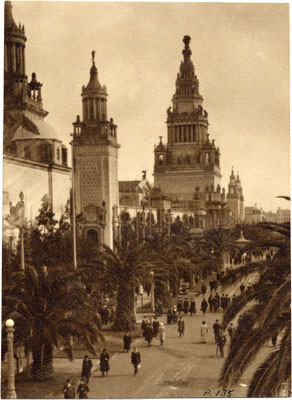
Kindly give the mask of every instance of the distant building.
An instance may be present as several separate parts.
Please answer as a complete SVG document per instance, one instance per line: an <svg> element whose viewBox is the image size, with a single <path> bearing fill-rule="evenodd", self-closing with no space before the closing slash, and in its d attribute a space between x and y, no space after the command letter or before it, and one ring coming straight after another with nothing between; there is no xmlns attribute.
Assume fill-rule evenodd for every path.
<svg viewBox="0 0 292 400"><path fill-rule="evenodd" d="M3 220L9 214L11 205L19 201L19 193L23 192L27 220L32 221L37 214L41 204L41 197L48 196L51 208L59 218L70 196L71 179L66 146L62 142L53 128L44 121L48 113L43 107L43 102L41 90L43 85L38 81L34 72L29 83L25 67L25 51L26 39L24 26L17 26L13 18L11 1L5 1L4 59L4 109L3 144ZM10 240L13 230L7 228L6 224L3 233L4 240Z"/></svg>
<svg viewBox="0 0 292 400"><path fill-rule="evenodd" d="M244 212L245 216L244 222L248 224L255 224L261 222L263 222L265 219L264 212L262 208L258 208L256 203L255 206L247 207L244 208Z"/></svg>
<svg viewBox="0 0 292 400"><path fill-rule="evenodd" d="M244 220L244 200L242 188L241 183L238 172L236 178L234 174L233 167L232 170L229 183L228 185L227 204L232 213L233 223L242 223Z"/></svg>
<svg viewBox="0 0 292 400"><path fill-rule="evenodd" d="M276 212L277 213L269 212L265 212L264 215L264 219L267 221L273 222L280 223L290 222L291 218L291 210L289 209L282 209L279 207Z"/></svg>

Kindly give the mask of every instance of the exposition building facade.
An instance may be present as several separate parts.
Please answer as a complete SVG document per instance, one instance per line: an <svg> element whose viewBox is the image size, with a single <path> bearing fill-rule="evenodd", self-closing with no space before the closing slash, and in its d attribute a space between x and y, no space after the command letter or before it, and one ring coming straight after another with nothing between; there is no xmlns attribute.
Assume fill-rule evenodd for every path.
<svg viewBox="0 0 292 400"><path fill-rule="evenodd" d="M240 179L232 170L227 194L221 186L220 151L215 145L215 140L210 140L208 130L208 113L203 107L203 98L199 91L199 83L191 57L190 36L184 36L183 58L176 81L176 89L172 99L172 106L167 111L167 143L162 143L162 136L154 151L154 184L148 182L145 170L141 180L118 182L118 156L117 125L107 115L107 89L99 83L93 52L89 83L82 88L82 117L78 116L73 124L72 146L74 163L72 179L67 150L55 131L45 120L48 113L43 106L42 83L38 82L35 72L28 81L25 68L25 51L26 39L24 27L16 25L13 18L11 1L5 1L4 85L3 184L3 215L4 239L11 240L16 237L15 227L10 227L6 219L11 210L11 206L17 203L22 191L26 220L33 221L38 212L42 197L47 195L52 211L59 217L70 197L70 191L73 183L73 201L78 235L87 237L99 244L104 243L112 247L114 238L118 234L122 213L128 213L130 217L145 223L150 217L162 227L177 219L184 220L190 228L200 231L221 226L229 226L244 220L244 201Z"/></svg>
<svg viewBox="0 0 292 400"><path fill-rule="evenodd" d="M4 57L4 112L3 135L3 239L9 242L17 240L18 231L5 220L10 211L10 207L18 202L21 191L25 206L25 216L27 221L33 221L38 212L43 197L47 195L51 208L58 218L60 217L70 196L71 181L70 174L71 170L68 166L68 158L67 149L55 131L44 119L49 113L43 108L42 89L42 84L37 81L36 74L32 73L30 82L26 74L25 52L26 39L24 26L17 26L12 16L12 5L10 1L5 1Z"/></svg>

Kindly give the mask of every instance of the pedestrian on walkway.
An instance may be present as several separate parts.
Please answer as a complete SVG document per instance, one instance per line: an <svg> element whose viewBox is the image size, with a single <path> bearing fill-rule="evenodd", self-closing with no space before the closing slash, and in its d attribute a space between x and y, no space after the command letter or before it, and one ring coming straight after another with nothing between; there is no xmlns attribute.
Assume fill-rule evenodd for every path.
<svg viewBox="0 0 292 400"><path fill-rule="evenodd" d="M208 307L208 304L206 300L205 299L204 297L201 303L201 310L203 313L204 314L205 314Z"/></svg>
<svg viewBox="0 0 292 400"><path fill-rule="evenodd" d="M205 321L202 321L201 330L201 343L205 344L206 342L208 330L208 326L206 325Z"/></svg>
<svg viewBox="0 0 292 400"><path fill-rule="evenodd" d="M148 346L150 346L153 338L153 328L151 320L150 320L146 328L145 333L145 340L148 344Z"/></svg>
<svg viewBox="0 0 292 400"><path fill-rule="evenodd" d="M226 299L224 294L222 294L220 302L221 303L221 307L223 310L224 311L226 310L227 304Z"/></svg>
<svg viewBox="0 0 292 400"><path fill-rule="evenodd" d="M78 386L77 393L78 395L79 393L79 399L87 399L88 397L89 388L86 382L86 380L85 378L81 378L81 380Z"/></svg>
<svg viewBox="0 0 292 400"><path fill-rule="evenodd" d="M185 324L181 316L180 317L178 321L178 327L179 337L183 336L184 335L185 325Z"/></svg>
<svg viewBox="0 0 292 400"><path fill-rule="evenodd" d="M167 312L167 324L171 324L172 322L173 317L173 313L171 309L169 308Z"/></svg>
<svg viewBox="0 0 292 400"><path fill-rule="evenodd" d="M178 317L177 307L175 306L173 306L172 313L172 319L173 323L177 323Z"/></svg>
<svg viewBox="0 0 292 400"><path fill-rule="evenodd" d="M184 301L183 305L183 309L185 314L188 314L189 308L189 303L188 298L185 298Z"/></svg>
<svg viewBox="0 0 292 400"><path fill-rule="evenodd" d="M123 351L129 352L131 345L132 338L131 337L128 332L126 332L123 338Z"/></svg>
<svg viewBox="0 0 292 400"><path fill-rule="evenodd" d="M66 382L63 388L63 395L65 399L75 399L75 388L71 379L69 378L65 380L67 381Z"/></svg>
<svg viewBox="0 0 292 400"><path fill-rule="evenodd" d="M217 291L214 297L214 312L217 312L219 308L220 304L220 298L218 293Z"/></svg>
<svg viewBox="0 0 292 400"><path fill-rule="evenodd" d="M137 347L134 347L134 351L131 354L131 363L133 364L134 368L134 377L139 371L139 369L141 365L141 357L140 352L137 351Z"/></svg>
<svg viewBox="0 0 292 400"><path fill-rule="evenodd" d="M109 361L110 357L105 348L104 348L101 354L100 355L100 370L104 378L105 374L108 375L108 371L110 370Z"/></svg>
<svg viewBox="0 0 292 400"><path fill-rule="evenodd" d="M224 347L226 343L227 340L225 335L224 335L222 330L220 330L218 335L217 338L217 342L216 355L219 347L220 353L222 358L223 356L224 358Z"/></svg>
<svg viewBox="0 0 292 400"><path fill-rule="evenodd" d="M235 329L234 328L233 323L231 323L228 329L228 333L231 340L232 339L234 332Z"/></svg>
<svg viewBox="0 0 292 400"><path fill-rule="evenodd" d="M207 289L205 284L202 284L201 291L202 295L204 296L206 293Z"/></svg>
<svg viewBox="0 0 292 400"><path fill-rule="evenodd" d="M189 310L192 317L192 314L196 314L196 304L194 299L192 298L191 297L190 308Z"/></svg>
<svg viewBox="0 0 292 400"><path fill-rule="evenodd" d="M145 335L147 324L148 326L148 321L145 315L141 323L141 328L143 336L145 339Z"/></svg>
<svg viewBox="0 0 292 400"><path fill-rule="evenodd" d="M215 343L217 343L217 336L218 336L221 329L221 324L220 326L219 322L217 318L216 321L213 325L213 329L215 338Z"/></svg>
<svg viewBox="0 0 292 400"><path fill-rule="evenodd" d="M208 299L209 306L210 312L213 312L214 304L214 299L212 294L211 293Z"/></svg>
<svg viewBox="0 0 292 400"><path fill-rule="evenodd" d="M158 317L155 317L153 323L153 335L155 338L158 334L158 332L160 324L157 318Z"/></svg>
<svg viewBox="0 0 292 400"><path fill-rule="evenodd" d="M166 335L165 332L165 328L163 323L160 323L159 329L159 333L160 343L162 346L165 340Z"/></svg>
<svg viewBox="0 0 292 400"><path fill-rule="evenodd" d="M178 298L177 303L177 310L179 314L179 316L182 310L182 299L180 298Z"/></svg>
<svg viewBox="0 0 292 400"><path fill-rule="evenodd" d="M91 359L89 359L88 355L85 355L84 358L82 365L82 369L81 376L83 378L85 378L86 383L89 383L89 380L91 376L91 370L93 365Z"/></svg>

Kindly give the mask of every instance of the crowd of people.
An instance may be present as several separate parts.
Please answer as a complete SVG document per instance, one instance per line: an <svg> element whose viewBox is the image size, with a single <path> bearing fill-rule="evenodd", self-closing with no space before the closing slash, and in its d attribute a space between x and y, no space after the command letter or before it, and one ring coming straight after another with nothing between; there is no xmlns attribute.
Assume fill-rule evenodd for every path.
<svg viewBox="0 0 292 400"><path fill-rule="evenodd" d="M165 333L165 328L163 323L158 321L158 319L156 315L154 319L150 318L148 320L146 316L144 316L143 321L142 319L141 326L142 334L145 340L148 344L148 346L150 346L152 342L153 338L159 336L161 346L162 345L163 345L165 338L166 334Z"/></svg>
<svg viewBox="0 0 292 400"><path fill-rule="evenodd" d="M67 378L63 388L63 398L68 399L75 399L76 395L77 395L79 399L87 399L89 390L89 381L91 376L93 365L92 360L85 354L82 364L81 377L76 390L75 385L74 379L70 378ZM104 347L100 355L99 362L99 368L103 377L107 376L109 372L110 368L109 362L110 358L109 354ZM138 347L134 347L132 352L130 361L134 368L134 377L138 373L141 365L141 355L137 348ZM125 342L126 342L126 350L129 351L131 343L131 341L127 340L125 341L125 337L130 337L127 331L124 337L124 350L125 348Z"/></svg>
<svg viewBox="0 0 292 400"><path fill-rule="evenodd" d="M210 290L209 296L207 298L207 286L203 283L201 289L202 298L200 309L204 316L208 310L212 313L220 311L220 307L224 313L236 296L230 298L228 294L218 294L218 282L222 281L218 275L217 279L214 279L209 282ZM189 315L191 316L196 314L196 303L193 297L178 297L176 305L170 307L167 311L167 324L177 324L178 338L184 336L186 326L183 317ZM76 392L73 379L68 378L65 383L63 390L64 398L75 398L76 394L81 399L88 398L89 386L89 382L93 365L92 361L85 355L82 366L81 377ZM166 329L163 323L158 320L157 311L154 318L145 316L141 323L141 334L148 346L151 346L153 339L158 337L161 347L164 343L166 338ZM213 325L214 337L216 348L216 356L218 353L224 358L224 350L227 339L217 318ZM110 369L110 356L106 349L103 349L99 358L99 367L102 377L108 376ZM131 354L130 361L134 368L134 376L136 376L141 366L141 355L135 346ZM205 320L203 320L200 327L201 344L206 344L209 332L209 328ZM123 340L123 352L129 353L132 343L132 339L128 331L124 333ZM230 341L232 338L236 329L231 323L227 330ZM249 290L250 285L246 288L243 282L240 287L241 294L244 290ZM159 315L162 315L162 310L160 309ZM277 338L273 340L276 342Z"/></svg>

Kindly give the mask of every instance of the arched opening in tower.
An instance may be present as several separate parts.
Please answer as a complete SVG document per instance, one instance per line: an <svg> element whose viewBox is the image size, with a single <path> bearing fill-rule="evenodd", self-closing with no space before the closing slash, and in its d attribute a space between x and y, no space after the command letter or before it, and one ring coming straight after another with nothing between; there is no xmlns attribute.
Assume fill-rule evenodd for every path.
<svg viewBox="0 0 292 400"><path fill-rule="evenodd" d="M86 237L87 235L87 240L88 240L97 245L98 245L98 232L94 229L89 229L87 232Z"/></svg>

